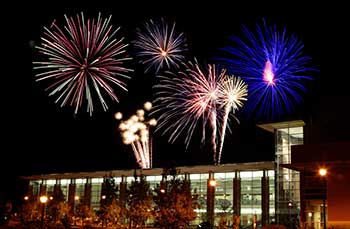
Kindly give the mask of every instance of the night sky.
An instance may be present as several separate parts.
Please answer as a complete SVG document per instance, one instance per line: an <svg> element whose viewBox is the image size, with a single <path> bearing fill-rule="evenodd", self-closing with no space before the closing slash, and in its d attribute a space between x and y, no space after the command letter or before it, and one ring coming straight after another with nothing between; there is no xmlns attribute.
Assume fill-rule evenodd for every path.
<svg viewBox="0 0 350 229"><path fill-rule="evenodd" d="M100 11L103 17L112 16L112 24L121 27L127 41L132 40L136 28L149 19L157 19L161 17L175 21L177 30L184 32L187 40L190 56L195 57L204 63L211 63L211 58L220 54L219 48L231 44L228 35L240 35L240 25L245 24L251 29L264 18L271 24L275 24L298 36L305 45L304 53L312 57L312 65L320 70L310 84L308 94L304 96L305 102L290 118L302 118L320 125L317 129L322 132L332 127L337 134L327 137L325 133L318 133L319 140L325 139L338 140L337 136L348 136L349 118L349 31L348 16L344 12L346 8L340 5L323 5L319 2L307 5L295 1L275 3L268 1L257 5L252 2L243 4L238 1L221 1L190 3L186 1L151 1L116 1L98 1L82 4L58 1L42 4L34 3L2 9L9 15L3 21L2 36L5 52L1 56L6 60L2 64L1 81L3 122L2 127L1 162L2 174L26 175L48 173L135 168L135 162L131 147L123 144L117 128L118 123L114 118L114 112L121 111L126 114L132 114L147 100L152 100L152 86L155 75L143 73L143 68L134 60L135 71L128 83L129 92L120 94L120 104L108 102L110 108L106 113L100 108L90 117L87 113L81 112L74 116L72 110L60 107L54 103L54 98L48 97L42 84L35 82L32 63L38 54L32 45L39 45L44 26L48 26L55 19L65 25L63 14L72 16L84 11L85 16L96 17ZM222 163L273 160L273 135L255 127L259 120L239 118L242 124L234 126L233 133L226 135ZM158 168L169 164L180 165L208 164L212 161L208 150L195 141L186 152L181 140L174 145L168 145L166 137L154 134L154 163ZM333 124L342 120L341 124Z"/></svg>

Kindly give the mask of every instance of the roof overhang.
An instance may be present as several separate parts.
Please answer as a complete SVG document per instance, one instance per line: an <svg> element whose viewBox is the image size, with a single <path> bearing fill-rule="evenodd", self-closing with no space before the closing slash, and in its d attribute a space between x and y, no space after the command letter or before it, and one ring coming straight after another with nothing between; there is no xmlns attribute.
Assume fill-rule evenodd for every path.
<svg viewBox="0 0 350 229"><path fill-rule="evenodd" d="M229 172L238 171L246 171L269 170L274 170L274 161L266 161L264 162L258 162L238 163L232 164L210 165L182 166L176 167L180 174L186 174L184 173L192 174L196 174L212 172L217 173ZM101 171L85 172L67 173L45 174L28 176L24 176L21 178L27 180L56 179L68 179L91 178L102 178L106 176L111 175L117 177L126 176L126 177L134 175L135 171L133 168L129 170L117 170ZM146 176L153 176L160 175L164 172L162 168L153 168L151 169L137 169L138 173L140 172Z"/></svg>
<svg viewBox="0 0 350 229"><path fill-rule="evenodd" d="M338 167L350 167L350 161L334 161L328 162L324 161L320 161L318 162L300 163L284 164L280 164L281 167L299 171L317 171L321 168L328 168L330 169Z"/></svg>
<svg viewBox="0 0 350 229"><path fill-rule="evenodd" d="M270 132L274 133L275 129L280 129L287 128L298 127L305 126L305 122L302 120L291 120L293 121L278 122L274 123L258 124L257 126L261 128Z"/></svg>

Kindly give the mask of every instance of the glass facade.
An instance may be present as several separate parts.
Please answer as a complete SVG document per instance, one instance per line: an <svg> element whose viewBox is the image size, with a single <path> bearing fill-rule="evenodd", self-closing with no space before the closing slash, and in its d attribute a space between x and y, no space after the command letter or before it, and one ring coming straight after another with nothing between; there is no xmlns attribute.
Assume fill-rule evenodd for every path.
<svg viewBox="0 0 350 229"><path fill-rule="evenodd" d="M91 200L90 205L93 210L98 210L100 205L101 193L102 186L101 186L103 182L103 178L92 178L91 181Z"/></svg>
<svg viewBox="0 0 350 229"><path fill-rule="evenodd" d="M253 223L253 219L255 216L259 222L261 219L261 202L262 198L261 193L261 178L264 172L260 171L255 172L249 171L240 173L241 181L241 222L245 225L249 225Z"/></svg>
<svg viewBox="0 0 350 229"><path fill-rule="evenodd" d="M303 126L298 126L296 127L288 127L280 128L275 130L275 137L276 139L275 144L276 153L275 151L276 159L276 197L277 212L276 219L278 223L286 225L294 225L299 222L300 202L300 172L286 168L282 168L281 164L291 164L291 145L299 145L303 144L304 135L303 132Z"/></svg>
<svg viewBox="0 0 350 229"><path fill-rule="evenodd" d="M60 187L66 201L68 200L68 195L69 189L70 179L61 179L57 181L61 182L60 183Z"/></svg>
<svg viewBox="0 0 350 229"><path fill-rule="evenodd" d="M32 195L35 196L39 196L40 194L40 184L43 182L40 180L32 180L29 182L30 188L31 186Z"/></svg>
<svg viewBox="0 0 350 229"><path fill-rule="evenodd" d="M191 190L192 193L194 193L198 194L198 208L196 209L197 215L197 217L194 223L197 224L206 220L207 215L206 214L207 204L206 199L207 201L207 181L210 175L206 174L190 174Z"/></svg>
<svg viewBox="0 0 350 229"><path fill-rule="evenodd" d="M269 183L269 222L275 222L275 211L276 213L275 206L275 171L271 170L268 171Z"/></svg>

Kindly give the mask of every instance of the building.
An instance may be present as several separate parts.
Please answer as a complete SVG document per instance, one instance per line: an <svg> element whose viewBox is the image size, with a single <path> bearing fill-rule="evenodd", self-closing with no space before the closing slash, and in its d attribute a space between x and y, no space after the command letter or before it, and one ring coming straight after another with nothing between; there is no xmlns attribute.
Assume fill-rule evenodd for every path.
<svg viewBox="0 0 350 229"><path fill-rule="evenodd" d="M268 221L274 221L275 213L275 175L273 162L259 162L255 163L233 164L227 164L219 166L207 166L177 167L183 175L188 174L189 176L192 192L199 194L199 202L202 202L202 208L197 209L198 215L196 224L206 220L202 218L206 210L206 201L208 197L208 180L212 178L216 179L215 198L215 217L218 221L218 214L225 211L227 203L232 207L237 214L241 215L241 222L245 225L251 224L254 217L259 221L264 219ZM28 177L30 184L31 195L38 197L42 195L52 195L57 185L60 186L69 203L73 206L77 204L80 198L87 202L92 208L98 211L100 204L103 178L107 175L112 174L116 182L122 185L123 183L130 184L134 177L134 170L117 170L113 171L105 171L82 173L50 174L46 175ZM161 182L163 169L155 169L143 170L143 174L146 178L152 188Z"/></svg>
<svg viewBox="0 0 350 229"><path fill-rule="evenodd" d="M265 225L273 223L288 225L298 225L300 208L300 176L298 171L282 166L291 162L291 146L303 144L304 133L303 126L305 125L303 121L296 121L258 125L262 128L275 134L275 161L243 163L237 164L226 164L217 166L211 165L178 167L181 175L189 178L192 192L199 194L200 207L196 209L197 218L192 224L197 224L205 220L206 213L213 215L214 221L218 224L220 214L225 213L239 215L242 226L257 224ZM59 186L69 204L73 207L82 200L93 209L99 210L103 178L111 173L120 187L126 187L134 178L134 170L115 170L111 171L52 174L23 177L29 181L29 195L39 199L40 195L52 195ZM162 169L155 168L142 171L151 187L155 187L162 179ZM208 182L213 179L217 182L214 191L210 186Z"/></svg>

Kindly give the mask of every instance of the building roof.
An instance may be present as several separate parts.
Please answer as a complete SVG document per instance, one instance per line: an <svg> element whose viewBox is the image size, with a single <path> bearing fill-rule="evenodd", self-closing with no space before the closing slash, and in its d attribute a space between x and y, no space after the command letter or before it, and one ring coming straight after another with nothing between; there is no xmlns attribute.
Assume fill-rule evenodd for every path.
<svg viewBox="0 0 350 229"><path fill-rule="evenodd" d="M260 162L238 163L233 164L211 165L206 165L188 166L176 167L180 172L182 174L188 173L190 174L203 173L207 173L211 171L215 173L250 170L248 171L265 170L269 170L274 169L274 161L266 161L264 162ZM107 175L111 174L116 177L127 176L133 176L135 171L133 168L129 170L112 170L89 172L63 173L45 174L28 176L24 176L21 178L27 180L56 179L64 179L87 178L101 178ZM144 175L148 176L157 175L161 175L163 171L163 168L153 168L151 169L142 169L142 173ZM139 168L138 171L141 171Z"/></svg>
<svg viewBox="0 0 350 229"><path fill-rule="evenodd" d="M275 129L279 129L295 127L300 127L305 125L305 122L302 120L293 120L291 121L287 121L274 123L270 123L258 124L257 126L263 129L273 133Z"/></svg>
<svg viewBox="0 0 350 229"><path fill-rule="evenodd" d="M292 156L292 164L285 164L280 166L284 167L301 171L306 170L312 170L317 171L321 167L333 168L338 167L350 167L350 141L344 141L340 142L332 142L315 144L295 145L291 146Z"/></svg>

